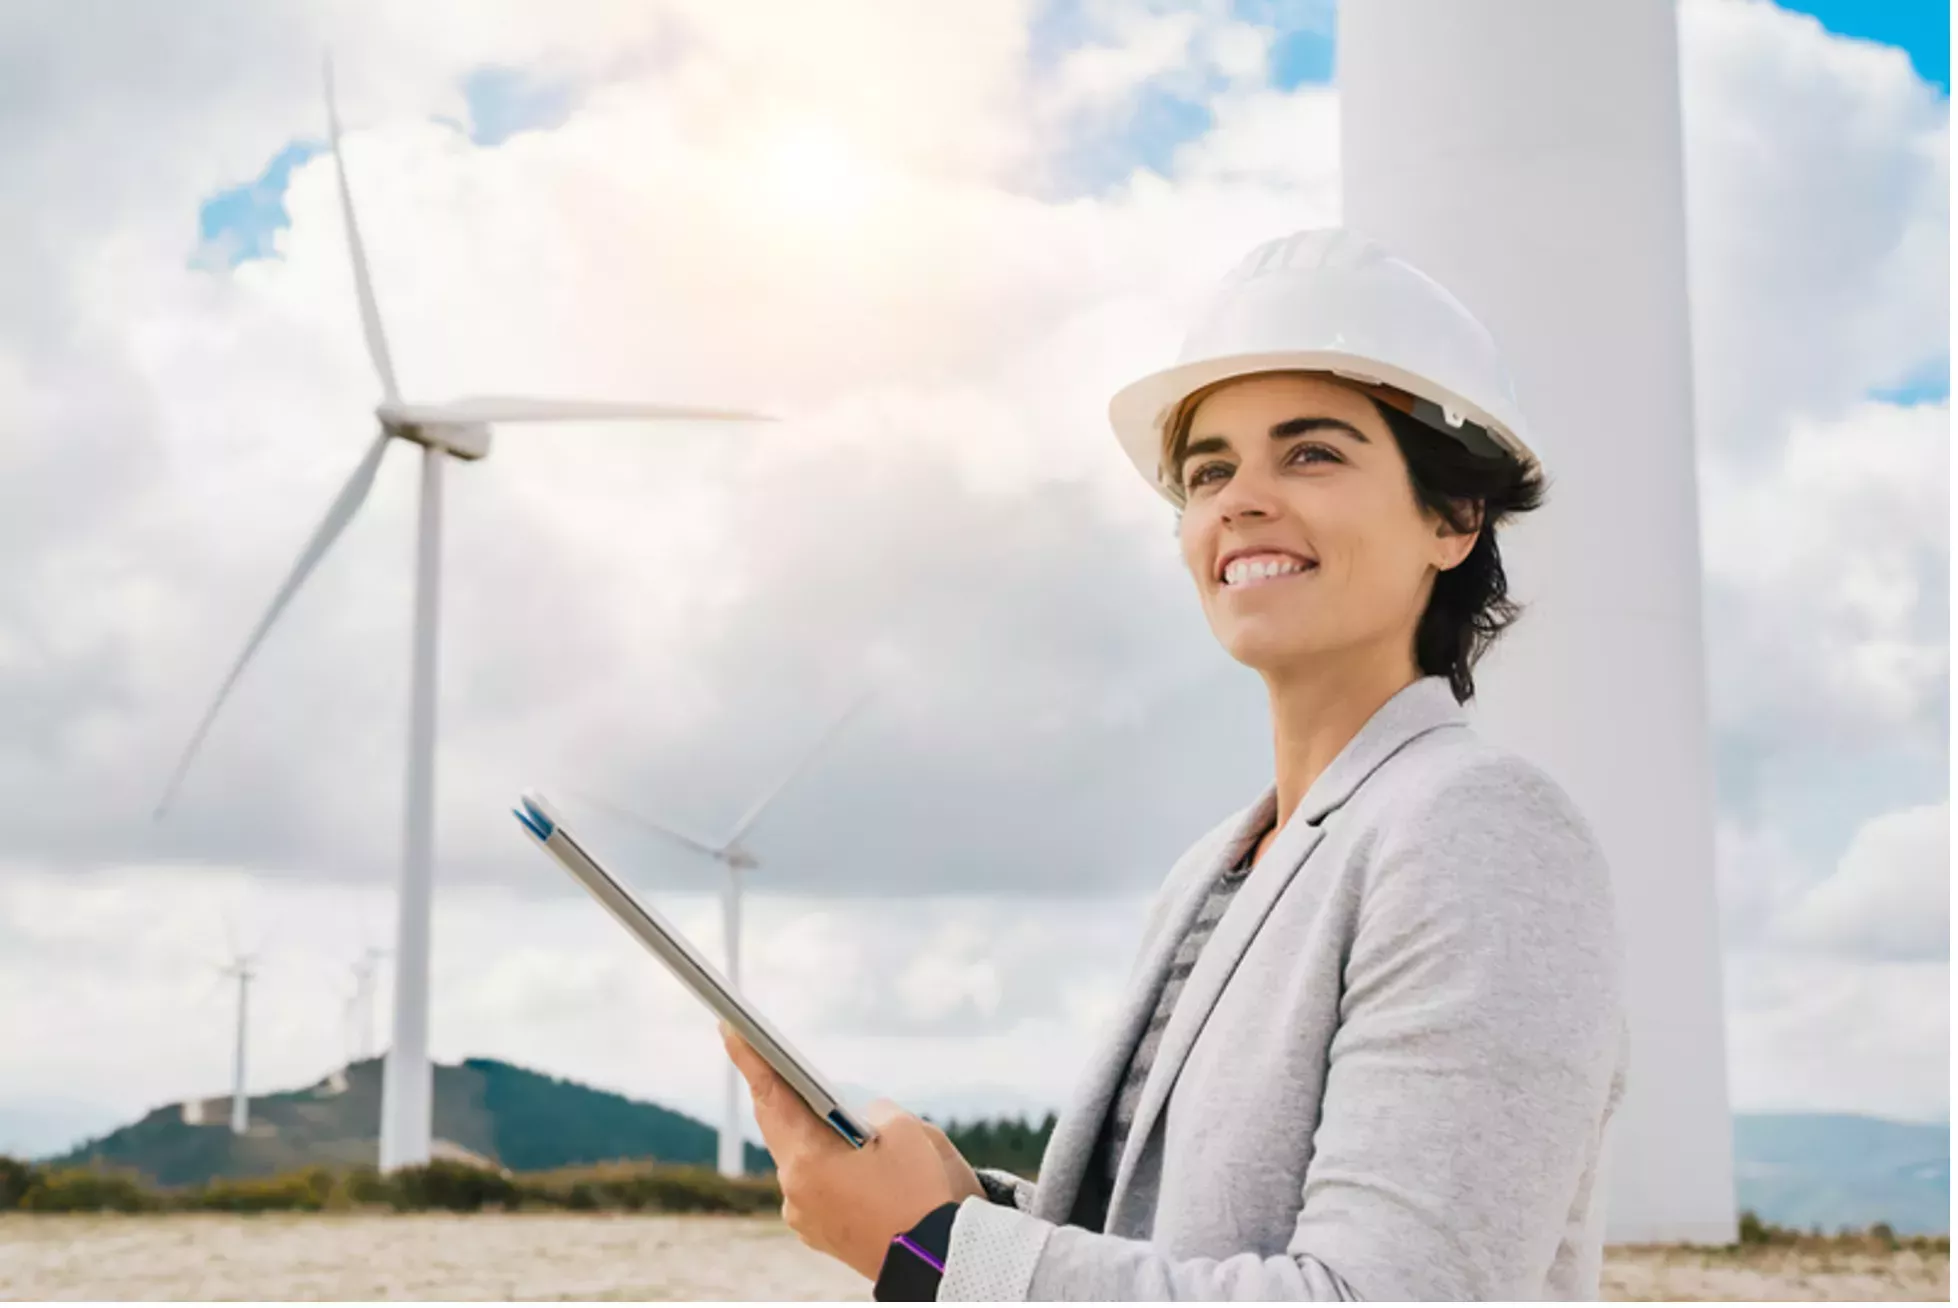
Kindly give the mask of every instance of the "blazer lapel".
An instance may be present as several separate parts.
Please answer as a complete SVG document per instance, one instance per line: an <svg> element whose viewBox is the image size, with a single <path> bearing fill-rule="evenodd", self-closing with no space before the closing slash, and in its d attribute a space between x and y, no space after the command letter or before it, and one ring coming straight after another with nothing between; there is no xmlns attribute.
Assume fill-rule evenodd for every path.
<svg viewBox="0 0 1958 1308"><path fill-rule="evenodd" d="M1175 953L1201 907L1218 872L1241 855L1253 827L1269 820L1269 793L1261 803L1246 810L1235 839L1227 842L1186 882L1164 914L1156 936L1131 977L1119 1017L1089 1064L1069 1111L1060 1116L1041 1162L1033 1215L1063 1225L1073 1211L1105 1118L1126 1073L1136 1044L1152 1014Z"/></svg>
<svg viewBox="0 0 1958 1308"><path fill-rule="evenodd" d="M1321 828L1301 819L1288 822L1242 884L1204 947L1180 993L1144 1085L1134 1121L1124 1144L1110 1203L1128 1191L1143 1146L1198 1035L1242 957L1271 910L1324 833ZM1191 916L1212 887L1208 877L1196 895ZM1183 935L1179 932L1164 957L1164 969Z"/></svg>
<svg viewBox="0 0 1958 1308"><path fill-rule="evenodd" d="M1314 783L1234 897L1199 956L1167 1024L1121 1156L1111 1199L1111 1210L1128 1193L1141 1154L1196 1039L1243 956L1272 909L1324 835L1322 820L1346 801L1373 772L1413 740L1441 728L1466 723L1445 679L1427 676L1399 692L1374 714ZM1156 949L1164 970L1223 863L1219 862L1193 891L1175 930L1166 930ZM1135 1042L1131 1031L1116 1060L1122 1061ZM1153 1009L1156 987L1149 988L1148 1008ZM1113 1076L1119 1078L1126 1069L1118 1065ZM1243 840L1233 846L1241 854Z"/></svg>

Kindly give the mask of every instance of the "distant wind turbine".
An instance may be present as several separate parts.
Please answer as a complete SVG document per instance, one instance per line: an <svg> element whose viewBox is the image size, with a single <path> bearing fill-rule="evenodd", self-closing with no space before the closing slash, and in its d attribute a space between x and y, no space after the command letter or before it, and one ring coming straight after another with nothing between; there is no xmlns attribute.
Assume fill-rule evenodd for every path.
<svg viewBox="0 0 1958 1308"><path fill-rule="evenodd" d="M375 1045L374 999L376 974L379 963L391 956L391 952L368 945L351 965L354 982L348 997L346 1016L348 1051L346 1061L349 1066L373 1056Z"/></svg>
<svg viewBox="0 0 1958 1308"><path fill-rule="evenodd" d="M431 1153L432 1081L428 1055L429 949L433 859L437 657L442 469L447 457L476 461L489 453L491 426L502 423L614 420L770 421L762 413L658 404L492 397L423 404L403 401L384 334L342 156L330 61L324 70L327 118L364 337L382 387L378 433L300 554L197 727L156 811L160 820L174 799L212 723L249 661L289 602L367 498L385 452L396 439L422 447L403 866L399 894L392 1038L384 1067L379 1162L384 1171L428 1162Z"/></svg>
<svg viewBox="0 0 1958 1308"><path fill-rule="evenodd" d="M871 692L859 697L797 761L793 767L742 816L727 839L715 846L608 800L587 794L586 799L616 816L657 833L722 864L727 870L728 882L724 897L724 940L728 981L738 993L740 988L741 874L759 867L759 861L740 842L760 820L767 808L869 702ZM724 1070L724 1115L718 1143L718 1169L723 1176L738 1176L745 1173L740 1119L740 1090L738 1072L730 1062Z"/></svg>
<svg viewBox="0 0 1958 1308"><path fill-rule="evenodd" d="M222 975L235 978L238 984L234 1065L234 1084L231 1115L231 1131L238 1135L246 1134L249 1124L249 1101L246 1086L247 1068L248 996L250 982L255 976L255 955L236 954L235 950L231 963L220 969Z"/></svg>

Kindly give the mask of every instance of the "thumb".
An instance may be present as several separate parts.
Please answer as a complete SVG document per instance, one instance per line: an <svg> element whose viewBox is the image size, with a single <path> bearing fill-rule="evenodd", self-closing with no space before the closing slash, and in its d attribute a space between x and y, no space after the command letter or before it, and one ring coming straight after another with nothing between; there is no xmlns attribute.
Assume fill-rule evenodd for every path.
<svg viewBox="0 0 1958 1308"><path fill-rule="evenodd" d="M745 1040L724 1021L720 1026L724 1047L730 1058L749 1086L751 1094L759 1101L764 1091L774 1078L774 1073Z"/></svg>
<svg viewBox="0 0 1958 1308"><path fill-rule="evenodd" d="M944 1161L964 1161L962 1155L940 1127L933 1123L920 1120L938 1156Z"/></svg>

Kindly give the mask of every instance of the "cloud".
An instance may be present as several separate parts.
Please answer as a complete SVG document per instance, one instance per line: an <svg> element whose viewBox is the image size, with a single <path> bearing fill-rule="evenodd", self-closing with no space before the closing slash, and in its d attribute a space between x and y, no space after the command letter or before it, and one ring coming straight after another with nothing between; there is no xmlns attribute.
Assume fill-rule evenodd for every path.
<svg viewBox="0 0 1958 1308"><path fill-rule="evenodd" d="M1948 1116L1950 1053L1950 968L1946 961L1871 963L1742 950L1729 954L1726 965L1729 1098L1739 1110L1751 1112L1850 1112L1928 1122Z"/></svg>
<svg viewBox="0 0 1958 1308"><path fill-rule="evenodd" d="M1798 899L1817 876L1804 857L1778 828L1751 827L1725 819L1717 825L1715 858L1723 942L1728 950L1755 947L1763 941L1775 919Z"/></svg>
<svg viewBox="0 0 1958 1308"><path fill-rule="evenodd" d="M1680 7L1685 160L1698 423L1703 450L1744 462L1771 455L1792 422L1837 419L1874 389L1899 384L1949 353L1949 110L1943 95L1916 75L1902 50L1832 37L1813 19L1760 0L1696 0Z"/></svg>
<svg viewBox="0 0 1958 1308"><path fill-rule="evenodd" d="M1731 741L1745 741L1764 756L1825 739L1835 748L1876 738L1942 738L1948 700L1949 406L1862 403L1833 419L1798 418L1777 454L1743 478L1716 471L1706 481L1709 503L1704 540L1713 703L1717 729Z"/></svg>
<svg viewBox="0 0 1958 1308"><path fill-rule="evenodd" d="M1905 810L1874 819L1862 826L1834 873L1790 908L1777 923L1776 935L1787 943L1852 959L1911 962L1948 960L1950 909L1950 813L1948 803Z"/></svg>

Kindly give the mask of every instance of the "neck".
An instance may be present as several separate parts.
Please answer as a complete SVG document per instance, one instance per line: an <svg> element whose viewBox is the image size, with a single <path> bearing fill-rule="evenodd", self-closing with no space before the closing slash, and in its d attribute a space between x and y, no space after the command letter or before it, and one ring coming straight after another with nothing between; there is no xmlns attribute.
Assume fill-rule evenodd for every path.
<svg viewBox="0 0 1958 1308"><path fill-rule="evenodd" d="M1422 676L1409 656L1391 657L1376 648L1344 652L1326 661L1266 674L1273 728L1276 775L1276 825L1283 828L1312 785L1365 724L1388 701Z"/></svg>

